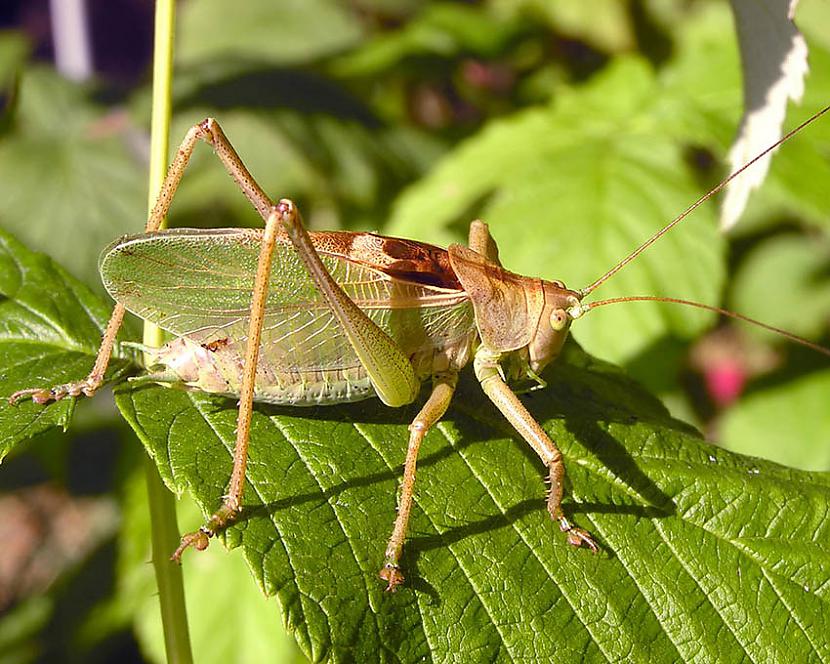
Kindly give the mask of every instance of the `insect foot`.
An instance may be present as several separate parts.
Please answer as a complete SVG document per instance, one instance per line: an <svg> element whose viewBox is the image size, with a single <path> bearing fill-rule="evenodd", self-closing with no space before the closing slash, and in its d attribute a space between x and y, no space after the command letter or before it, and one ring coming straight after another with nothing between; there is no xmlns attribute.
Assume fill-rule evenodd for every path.
<svg viewBox="0 0 830 664"><path fill-rule="evenodd" d="M17 391L8 398L8 403L12 406L27 398L31 398L34 403L41 404L45 404L51 401L58 401L66 397L91 396L99 389L101 383L86 379L81 381L55 386L51 388L30 388Z"/></svg>
<svg viewBox="0 0 830 664"><path fill-rule="evenodd" d="M195 531L184 535L178 547L170 557L170 560L180 564L182 555L186 549L192 547L199 551L207 549L210 543L210 539L233 523L239 516L241 510L226 503L210 518L206 524Z"/></svg>
<svg viewBox="0 0 830 664"><path fill-rule="evenodd" d="M395 592L399 586L403 583L404 577L399 566L393 563L386 563L379 573L380 578L387 582L386 592Z"/></svg>
<svg viewBox="0 0 830 664"><path fill-rule="evenodd" d="M547 504L552 519L559 522L560 530L566 534L568 544L577 547L584 545L595 554L600 549L589 532L573 524L563 513L561 505L563 491L564 467L561 460L561 456L557 456L551 461L549 478L550 486Z"/></svg>
<svg viewBox="0 0 830 664"><path fill-rule="evenodd" d="M571 523L565 516L560 514L558 518L560 526L560 530L566 534L568 544L577 547L584 545L588 547L594 554L598 553L599 548L595 541L589 532Z"/></svg>
<svg viewBox="0 0 830 664"><path fill-rule="evenodd" d="M182 537L180 545L171 556L170 560L175 562L181 564L181 556L187 548L192 547L199 551L205 550L209 545L209 540L214 534L205 527L203 527L198 530Z"/></svg>

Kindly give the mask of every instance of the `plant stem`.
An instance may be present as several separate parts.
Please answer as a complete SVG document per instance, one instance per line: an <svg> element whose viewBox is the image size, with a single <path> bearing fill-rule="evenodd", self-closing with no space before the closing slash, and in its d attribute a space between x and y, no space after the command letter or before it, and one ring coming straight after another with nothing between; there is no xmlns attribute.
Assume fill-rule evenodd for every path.
<svg viewBox="0 0 830 664"><path fill-rule="evenodd" d="M176 517L174 496L163 483L153 460L147 457L145 461L152 535L152 557L158 590L167 660L171 664L189 664L193 661L186 612L181 566L174 563L169 559L170 553L178 545L180 537Z"/></svg>
<svg viewBox="0 0 830 664"><path fill-rule="evenodd" d="M154 462L148 458L146 464L146 472L152 535L152 557L158 589L167 661L176 664L189 664L192 660L181 567L170 562L169 555L178 545L180 536L177 522L174 496L163 484ZM152 208L164 178L168 162L175 17L175 0L157 0L155 14L151 140L149 171L148 210ZM144 323L144 344L158 347L162 341L160 331L155 325Z"/></svg>

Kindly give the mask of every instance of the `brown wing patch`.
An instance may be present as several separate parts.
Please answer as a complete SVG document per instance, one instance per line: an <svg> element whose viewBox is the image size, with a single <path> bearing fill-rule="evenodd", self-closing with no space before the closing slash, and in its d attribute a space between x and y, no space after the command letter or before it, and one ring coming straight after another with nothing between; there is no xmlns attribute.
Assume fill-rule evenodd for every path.
<svg viewBox="0 0 830 664"><path fill-rule="evenodd" d="M426 243L403 239L386 237L370 233L329 232L327 233L311 233L313 243L319 251L340 256L376 269L394 278L424 285L454 290L462 290L462 286L451 266L446 250Z"/></svg>

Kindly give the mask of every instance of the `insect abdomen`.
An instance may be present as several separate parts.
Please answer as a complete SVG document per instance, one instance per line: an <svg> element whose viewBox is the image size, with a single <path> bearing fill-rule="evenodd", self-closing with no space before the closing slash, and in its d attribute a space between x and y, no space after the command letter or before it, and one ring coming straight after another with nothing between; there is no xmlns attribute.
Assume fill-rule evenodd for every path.
<svg viewBox="0 0 830 664"><path fill-rule="evenodd" d="M153 374L160 382L177 383L189 388L211 393L234 397L239 395L242 375L244 343L232 342L227 339L201 344L187 338L178 338L153 353L151 364L162 372ZM258 363L253 399L260 402L285 405L308 406L358 401L375 395L365 370L360 366L340 368L297 371L283 371L270 363L266 357L261 357Z"/></svg>
<svg viewBox="0 0 830 664"><path fill-rule="evenodd" d="M223 339L203 344L182 336L152 353L150 378L163 383L173 383L201 391L233 397L239 396L242 376L244 343ZM254 392L255 401L282 405L303 406L324 405L359 401L376 395L366 371L360 364L335 368L289 370L274 365L262 352L258 364ZM418 353L411 358L419 378L424 379L435 373L444 372L451 366L457 371L467 362L472 341L471 337L462 343Z"/></svg>

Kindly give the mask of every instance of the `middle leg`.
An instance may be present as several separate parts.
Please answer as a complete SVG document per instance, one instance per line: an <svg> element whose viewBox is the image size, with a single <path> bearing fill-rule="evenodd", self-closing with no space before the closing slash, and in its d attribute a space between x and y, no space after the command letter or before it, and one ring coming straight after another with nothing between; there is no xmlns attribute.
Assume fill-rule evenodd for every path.
<svg viewBox="0 0 830 664"><path fill-rule="evenodd" d="M393 530L387 545L384 565L378 575L388 583L386 591L394 591L403 582L404 578L400 570L399 563L408 525L412 505L417 459L420 446L428 430L443 417L452 398L457 382L457 373L446 373L435 377L431 394L424 406L409 427L410 435L398 506L398 513Z"/></svg>

